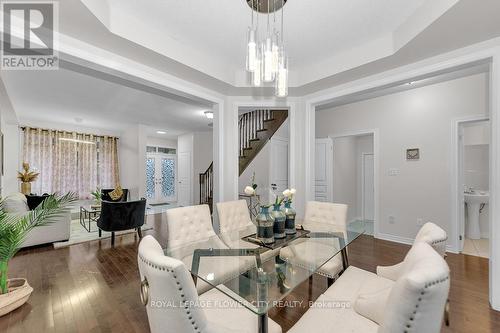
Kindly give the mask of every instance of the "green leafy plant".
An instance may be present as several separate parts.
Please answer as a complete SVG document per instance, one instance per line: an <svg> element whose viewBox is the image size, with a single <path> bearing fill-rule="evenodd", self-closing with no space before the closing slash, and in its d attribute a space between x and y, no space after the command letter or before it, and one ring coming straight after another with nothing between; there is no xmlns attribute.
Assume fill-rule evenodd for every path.
<svg viewBox="0 0 500 333"><path fill-rule="evenodd" d="M68 206L77 201L77 196L73 193L69 193L61 196L52 195L48 196L41 204L31 211L24 215L6 213L3 209L1 204L3 200L0 199L0 294L6 294L8 291L7 274L9 262L19 250L20 247L28 234L33 228L46 225L54 221L63 215Z"/></svg>
<svg viewBox="0 0 500 333"><path fill-rule="evenodd" d="M99 202L102 201L102 193L99 187L96 187L96 190L92 192L91 191L91 195L95 198L94 199Z"/></svg>

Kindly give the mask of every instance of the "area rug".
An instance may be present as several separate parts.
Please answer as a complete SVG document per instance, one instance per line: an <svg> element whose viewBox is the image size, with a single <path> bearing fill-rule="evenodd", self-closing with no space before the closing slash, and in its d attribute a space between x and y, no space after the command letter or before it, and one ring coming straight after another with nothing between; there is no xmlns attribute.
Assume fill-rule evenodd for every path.
<svg viewBox="0 0 500 333"><path fill-rule="evenodd" d="M103 231L101 237L99 237L98 231L97 227L93 221L91 224L91 232L88 232L80 223L79 219L72 219L71 224L70 238L68 241L58 242L53 243L54 248L58 248L65 247L72 245L100 239L106 239L111 237L111 232L107 232ZM116 236L137 232L133 229L124 231L116 232L115 233ZM151 226L145 225L142 227L142 231L152 230L153 228Z"/></svg>

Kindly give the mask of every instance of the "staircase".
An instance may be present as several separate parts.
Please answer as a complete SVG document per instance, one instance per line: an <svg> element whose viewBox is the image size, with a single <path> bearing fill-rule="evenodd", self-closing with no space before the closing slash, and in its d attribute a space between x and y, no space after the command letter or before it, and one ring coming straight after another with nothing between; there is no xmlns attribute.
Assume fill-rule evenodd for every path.
<svg viewBox="0 0 500 333"><path fill-rule="evenodd" d="M239 120L239 174L240 176L265 145L272 137L288 117L288 110L255 110L250 112L240 115Z"/></svg>
<svg viewBox="0 0 500 333"><path fill-rule="evenodd" d="M205 204L209 205L211 214L213 210L213 161L208 168L204 173L199 174L200 193L199 204Z"/></svg>

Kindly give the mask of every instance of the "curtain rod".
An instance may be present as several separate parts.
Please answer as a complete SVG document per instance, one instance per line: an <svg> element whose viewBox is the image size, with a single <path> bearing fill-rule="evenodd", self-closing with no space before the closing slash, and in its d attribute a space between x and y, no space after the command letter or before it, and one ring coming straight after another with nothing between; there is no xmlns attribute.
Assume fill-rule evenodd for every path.
<svg viewBox="0 0 500 333"><path fill-rule="evenodd" d="M106 137L113 138L118 140L120 138L115 136L109 135L98 135L86 133L83 133L72 131L63 130L47 129L42 128L42 129L34 127L24 126L20 126L19 128L24 131L28 128L36 130L40 130L43 132L60 132L71 133L75 133L78 135L91 135L97 138L102 138Z"/></svg>

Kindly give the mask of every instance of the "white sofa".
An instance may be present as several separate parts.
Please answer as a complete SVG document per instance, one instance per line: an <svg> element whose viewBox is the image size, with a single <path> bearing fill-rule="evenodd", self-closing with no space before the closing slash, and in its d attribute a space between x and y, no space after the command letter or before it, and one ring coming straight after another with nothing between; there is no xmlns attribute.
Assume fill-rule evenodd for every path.
<svg viewBox="0 0 500 333"><path fill-rule="evenodd" d="M423 333L439 333L441 329L443 314L448 295L450 283L449 278L449 268L444 259L428 244L424 242L418 242L413 245L400 268L400 276L394 281L352 266L348 268L332 286L323 294L297 323L291 328L290 333L308 333L320 327L323 332L354 333L398 333L402 332Z"/></svg>
<svg viewBox="0 0 500 333"><path fill-rule="evenodd" d="M71 212L69 208L63 215L45 226L36 227L30 232L21 246L21 248L67 240L70 238L71 216ZM2 203L2 209L7 213L21 215L27 214L29 210L25 196L20 193L16 193L5 198Z"/></svg>

